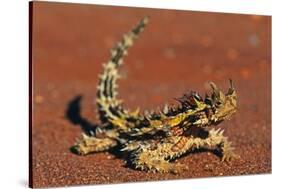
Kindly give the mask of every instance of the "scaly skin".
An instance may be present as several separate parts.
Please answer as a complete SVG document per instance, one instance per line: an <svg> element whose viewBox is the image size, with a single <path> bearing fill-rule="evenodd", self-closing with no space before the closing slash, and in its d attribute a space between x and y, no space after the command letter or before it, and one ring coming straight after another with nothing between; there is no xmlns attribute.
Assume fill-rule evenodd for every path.
<svg viewBox="0 0 281 189"><path fill-rule="evenodd" d="M117 86L116 82L119 77L118 69L123 62L123 58L127 53L128 48L132 46L135 40L142 31L148 22L148 17L144 17L137 26L123 36L122 40L111 50L111 55L109 61L104 65L104 71L99 77L99 83L97 87L97 103L99 118L102 124L96 128L95 132L89 136L83 133L83 138L72 147L79 155L85 155L94 152L98 152L105 151L113 147L121 146L120 151L126 151L130 153L130 163L137 169L155 172L165 172L178 173L189 168L185 165L170 163L169 161L178 157L194 149L216 149L222 152L222 161L228 161L238 157L233 151L231 144L223 134L223 130L211 128L228 119L237 111L237 96L232 82L230 79L230 88L226 94L219 90L215 84L210 82L212 90L210 95L206 95L204 99L197 93L192 91L177 99L180 104L176 107L170 107L166 104L162 111L140 113L139 110L131 111L123 108L122 104L122 100L117 99Z"/></svg>

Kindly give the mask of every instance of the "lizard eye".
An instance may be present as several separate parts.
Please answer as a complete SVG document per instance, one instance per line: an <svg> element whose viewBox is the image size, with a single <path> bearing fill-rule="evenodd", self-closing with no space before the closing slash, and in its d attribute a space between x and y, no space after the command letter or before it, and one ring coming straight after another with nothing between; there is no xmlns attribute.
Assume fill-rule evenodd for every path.
<svg viewBox="0 0 281 189"><path fill-rule="evenodd" d="M218 107L222 106L223 102L219 100L219 101L216 102L216 106Z"/></svg>

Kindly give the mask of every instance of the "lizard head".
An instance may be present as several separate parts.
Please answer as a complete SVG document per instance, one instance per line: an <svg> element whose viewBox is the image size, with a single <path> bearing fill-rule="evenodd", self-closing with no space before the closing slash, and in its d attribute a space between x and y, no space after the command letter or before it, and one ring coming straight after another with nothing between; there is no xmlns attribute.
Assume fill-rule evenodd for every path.
<svg viewBox="0 0 281 189"><path fill-rule="evenodd" d="M237 108L237 95L235 90L233 84L232 80L230 80L230 86L226 94L219 90L215 84L211 82L210 84L212 89L212 93L210 97L207 95L205 99L205 103L209 105L211 107L213 114L211 117L211 121L213 124L217 124L221 122L222 121L227 120L236 112Z"/></svg>
<svg viewBox="0 0 281 189"><path fill-rule="evenodd" d="M177 124L187 125L187 129L190 125L190 124L195 125L198 127L207 127L212 125L216 125L225 120L227 120L236 112L237 108L237 95L235 90L233 84L232 80L230 80L230 86L226 94L219 90L213 82L210 82L210 84L212 91L210 95L206 94L205 100L197 93L193 91L185 94L182 97L175 99L180 102L180 108L174 110L170 110L168 113L172 116L172 120Z"/></svg>

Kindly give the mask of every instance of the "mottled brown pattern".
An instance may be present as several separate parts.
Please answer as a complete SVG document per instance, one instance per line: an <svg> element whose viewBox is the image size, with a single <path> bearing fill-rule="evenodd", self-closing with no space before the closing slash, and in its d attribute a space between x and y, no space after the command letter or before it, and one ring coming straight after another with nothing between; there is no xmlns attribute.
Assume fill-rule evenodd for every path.
<svg viewBox="0 0 281 189"><path fill-rule="evenodd" d="M182 138L173 146L171 150L174 152L176 152L183 148L185 144L188 140L188 138L184 137Z"/></svg>

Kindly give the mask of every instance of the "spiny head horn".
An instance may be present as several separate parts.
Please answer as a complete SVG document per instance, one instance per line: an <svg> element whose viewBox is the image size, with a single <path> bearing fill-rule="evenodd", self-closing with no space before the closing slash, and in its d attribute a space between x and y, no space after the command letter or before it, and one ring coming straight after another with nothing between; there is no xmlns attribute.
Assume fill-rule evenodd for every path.
<svg viewBox="0 0 281 189"><path fill-rule="evenodd" d="M217 96L219 96L219 91L215 83L214 82L210 82L210 85L213 91L213 94Z"/></svg>
<svg viewBox="0 0 281 189"><path fill-rule="evenodd" d="M230 95L234 93L235 91L234 85L232 79L230 79L229 78L230 86L228 90L227 95Z"/></svg>
<svg viewBox="0 0 281 189"><path fill-rule="evenodd" d="M227 93L225 94L221 91L217 89L215 85L211 85L213 89L212 99L213 105L212 107L215 109L214 114L212 120L215 124L218 123L219 123L223 120L228 120L237 110L237 95L232 81L230 78L230 86Z"/></svg>
<svg viewBox="0 0 281 189"><path fill-rule="evenodd" d="M212 89L212 93L211 98L214 105L219 105L223 103L224 103L226 97L224 93L218 89L218 87L214 84L216 83L210 82L210 85Z"/></svg>

